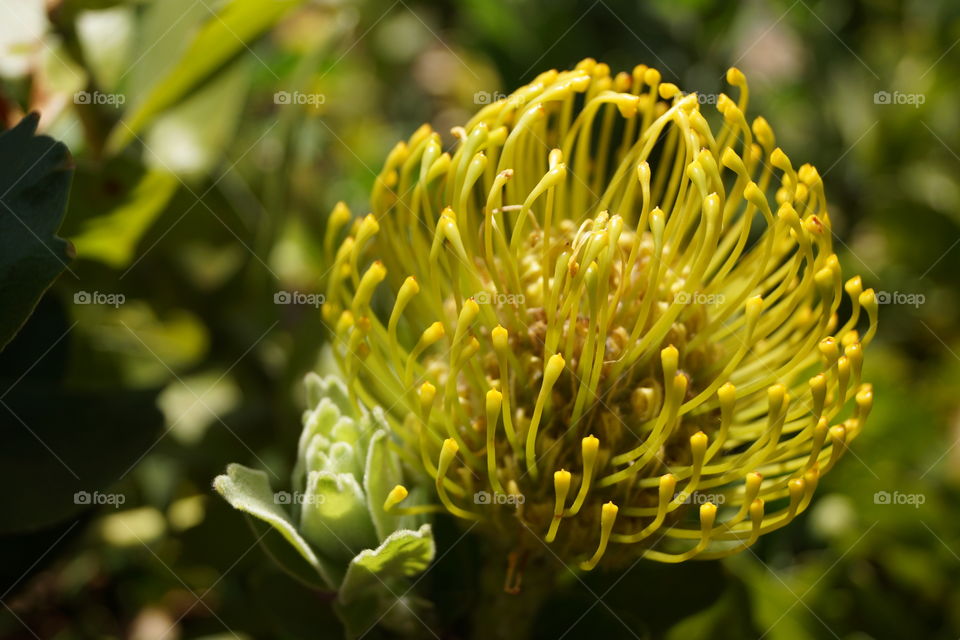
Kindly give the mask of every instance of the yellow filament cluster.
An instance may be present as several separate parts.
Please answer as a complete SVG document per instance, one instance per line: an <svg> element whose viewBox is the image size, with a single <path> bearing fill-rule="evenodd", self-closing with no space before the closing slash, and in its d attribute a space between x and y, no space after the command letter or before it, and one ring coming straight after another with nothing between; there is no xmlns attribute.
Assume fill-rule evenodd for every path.
<svg viewBox="0 0 960 640"><path fill-rule="evenodd" d="M761 535L785 525L808 506L817 483L860 431L873 403L871 387L861 381L863 351L877 331L877 300L857 276L843 282L820 175L812 165L793 166L763 117L747 122L747 81L736 68L726 74L738 97L722 94L709 110L645 65L613 76L606 65L587 59L569 71L547 71L505 99L483 107L464 127L454 128L451 149L426 124L391 151L372 191L370 215L354 220L342 203L330 215L325 242L330 263L324 317L335 334L338 357L355 403L384 408L403 459L435 488L439 510L489 526L514 549L533 551L543 545L586 569L642 556L664 562L725 556L748 547ZM408 493L398 486L383 507L397 510Z"/></svg>

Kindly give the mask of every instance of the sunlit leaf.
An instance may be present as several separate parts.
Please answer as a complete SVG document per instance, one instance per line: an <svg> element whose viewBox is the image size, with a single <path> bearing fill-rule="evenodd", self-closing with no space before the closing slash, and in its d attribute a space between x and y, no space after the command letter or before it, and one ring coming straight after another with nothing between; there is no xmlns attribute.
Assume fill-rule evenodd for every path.
<svg viewBox="0 0 960 640"><path fill-rule="evenodd" d="M88 220L83 230L72 238L79 258L98 260L115 268L122 268L129 264L133 258L137 244L150 225L163 210L178 188L180 181L175 175L163 169L155 169L145 174L123 203L111 212Z"/></svg>
<svg viewBox="0 0 960 640"><path fill-rule="evenodd" d="M250 43L269 28L289 10L299 4L303 0L273 0L266 2L259 0L234 0L207 20L182 54L179 61L149 92L143 100L132 106L131 110L112 132L107 146L114 153L124 148L156 116L180 100L214 72L234 57L248 49Z"/></svg>
<svg viewBox="0 0 960 640"><path fill-rule="evenodd" d="M146 164L158 170L166 170L187 178L201 178L209 174L222 157L224 150L236 131L249 85L249 61L242 58L214 76L198 90L158 116L152 123L143 140L148 151L144 159ZM197 210L202 212L203 206L198 204Z"/></svg>

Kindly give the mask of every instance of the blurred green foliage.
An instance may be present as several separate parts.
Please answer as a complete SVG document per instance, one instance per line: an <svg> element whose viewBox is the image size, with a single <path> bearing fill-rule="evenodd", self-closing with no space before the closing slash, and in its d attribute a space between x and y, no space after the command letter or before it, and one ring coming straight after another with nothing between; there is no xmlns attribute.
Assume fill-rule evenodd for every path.
<svg viewBox="0 0 960 640"><path fill-rule="evenodd" d="M124 496L124 505L91 507L54 525L24 529L3 520L0 636L12 638L193 638L342 637L327 596L304 588L268 561L235 512L211 494L210 480L233 460L267 471L276 486L286 477L299 430L299 379L315 366L328 331L314 306L274 304L276 291L316 292L321 278L323 219L336 201L344 199L359 213L385 152L425 120L443 131L464 121L486 96L507 92L549 67L565 68L590 55L620 69L647 62L684 89L716 94L727 66L738 65L751 80L751 115L764 114L794 160L816 164L824 176L842 262L891 299L882 309L880 333L865 362L878 399L869 425L848 456L822 483L810 513L729 562L666 567L640 563L624 575L568 576L536 623L541 636L709 638L957 638L960 629L960 409L960 334L956 275L960 270L960 45L960 5L946 0L654 0L650 2L493 0L388 1L204 0L13 0L0 3L0 115L9 128L30 110L40 111L42 131L69 145L77 167L61 236L73 241L78 255L0 358L0 387L34 393L29 401L1 406L4 447L22 457L2 470L7 492L28 502L58 490L49 477L75 467L86 490ZM458 637L479 580L474 546L454 544L461 533L440 522L437 561L417 590L436 604L427 622L442 637ZM124 296L120 305L75 303L80 293ZM923 495L923 505L883 503L880 492ZM922 105L898 102L897 95L923 95Z"/></svg>

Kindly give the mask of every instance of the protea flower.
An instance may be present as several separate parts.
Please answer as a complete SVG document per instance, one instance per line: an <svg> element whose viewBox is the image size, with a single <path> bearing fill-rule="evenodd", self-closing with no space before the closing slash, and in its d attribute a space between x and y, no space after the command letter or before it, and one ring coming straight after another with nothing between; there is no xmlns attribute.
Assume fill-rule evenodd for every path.
<svg viewBox="0 0 960 640"><path fill-rule="evenodd" d="M341 203L329 218L325 244L331 261L324 316L334 330L339 360L353 402L368 408L382 406L403 460L436 489L437 509L485 528L519 557L550 552L585 569L642 557L664 562L725 556L749 547L761 535L784 526L808 507L819 478L833 467L863 426L872 405L872 386L861 382L863 350L877 331L877 301L858 276L843 281L821 178L809 163L795 169L763 117L747 123L747 80L735 67L725 76L739 97L720 95L709 109L646 65L612 76L608 66L588 59L569 71L547 71L503 100L484 106L465 126L453 128L454 147L445 153L440 135L425 125L391 151L372 191L369 215L354 221ZM403 513L406 487L396 487L384 506Z"/></svg>

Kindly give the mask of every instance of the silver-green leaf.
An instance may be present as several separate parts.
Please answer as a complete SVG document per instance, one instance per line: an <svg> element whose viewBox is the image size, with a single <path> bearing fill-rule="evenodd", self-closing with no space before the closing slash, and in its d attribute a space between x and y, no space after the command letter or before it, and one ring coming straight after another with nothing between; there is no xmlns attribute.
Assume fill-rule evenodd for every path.
<svg viewBox="0 0 960 640"><path fill-rule="evenodd" d="M230 464L225 474L216 477L213 484L215 490L235 508L269 524L280 533L317 572L331 588L336 588L337 584L332 578L330 568L316 554L310 545L300 534L286 512L276 501L266 473L262 471L251 469L239 464Z"/></svg>
<svg viewBox="0 0 960 640"><path fill-rule="evenodd" d="M382 544L375 549L367 549L358 554L350 563L339 592L339 600L346 605L366 594L371 588L386 587L390 582L399 578L407 578L423 572L435 557L435 545L430 525L422 525L418 531L406 529L396 531L387 537Z"/></svg>

